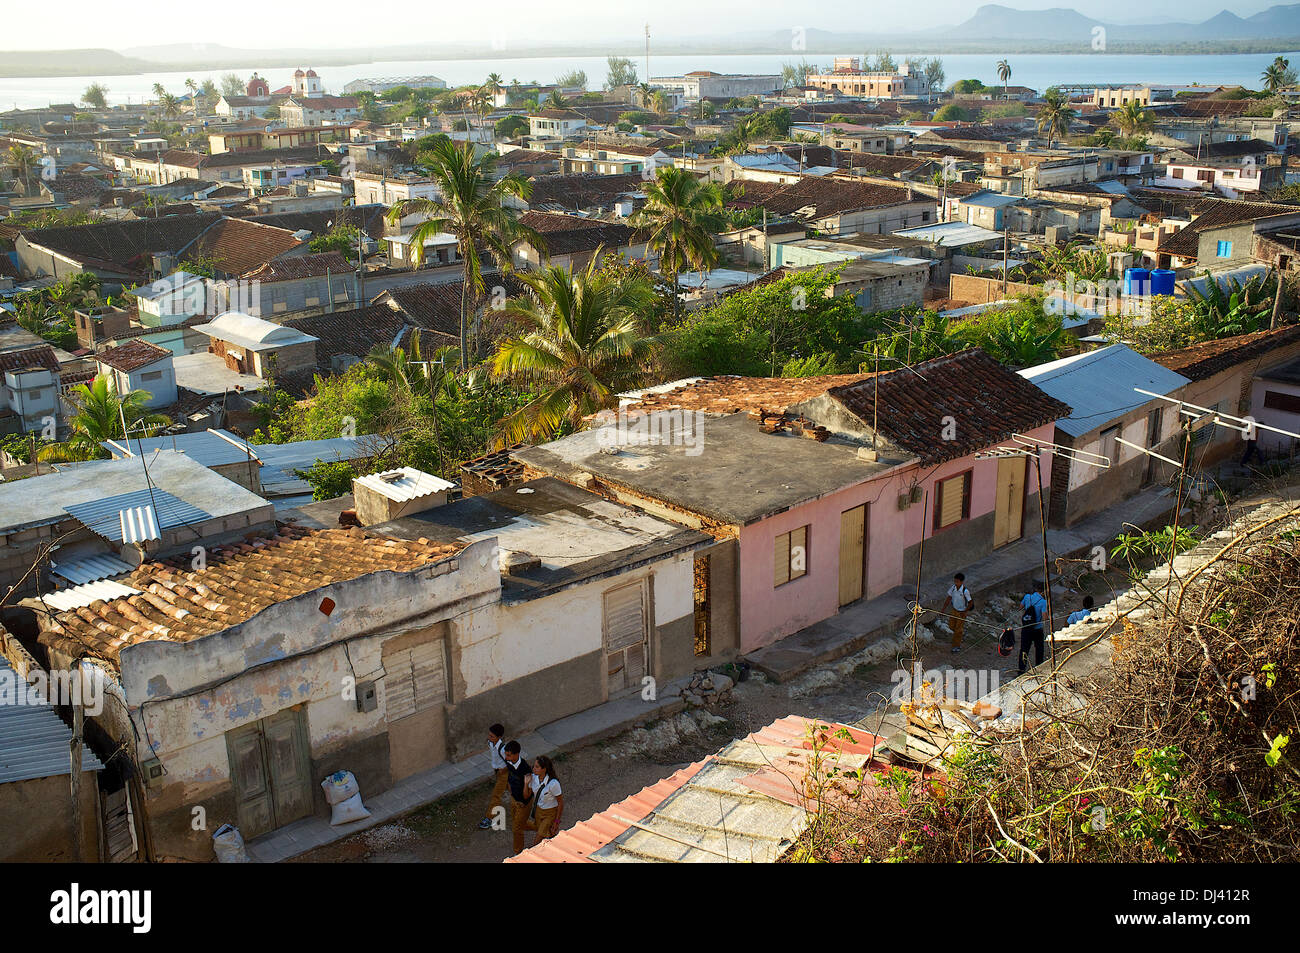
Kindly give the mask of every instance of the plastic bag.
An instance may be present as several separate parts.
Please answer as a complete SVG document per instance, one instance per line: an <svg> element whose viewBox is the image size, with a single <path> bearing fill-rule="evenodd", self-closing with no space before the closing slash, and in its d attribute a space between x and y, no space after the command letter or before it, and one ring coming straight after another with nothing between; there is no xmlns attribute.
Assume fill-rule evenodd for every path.
<svg viewBox="0 0 1300 953"><path fill-rule="evenodd" d="M242 836L237 828L229 824L223 824L213 835L214 849L218 863L249 863L250 859L244 847Z"/></svg>
<svg viewBox="0 0 1300 953"><path fill-rule="evenodd" d="M332 806L332 812L331 825L337 825L350 823L371 817L371 812L363 806L361 795L357 793L345 800Z"/></svg>
<svg viewBox="0 0 1300 953"><path fill-rule="evenodd" d="M352 772L340 770L324 779L321 784L327 803L334 805L341 803L351 798L359 793L359 788Z"/></svg>

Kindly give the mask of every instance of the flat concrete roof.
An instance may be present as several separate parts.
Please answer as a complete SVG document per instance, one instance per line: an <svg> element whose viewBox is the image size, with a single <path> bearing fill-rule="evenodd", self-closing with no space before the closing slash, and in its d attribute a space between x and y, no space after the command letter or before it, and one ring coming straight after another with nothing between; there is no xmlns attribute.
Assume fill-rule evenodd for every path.
<svg viewBox="0 0 1300 953"><path fill-rule="evenodd" d="M462 499L392 521L365 527L368 533L405 539L421 539L465 545L494 536L503 552L538 556L540 567L502 576L503 591L511 602L537 598L578 583L714 543L713 537L610 501L601 496L547 476L487 494ZM308 525L337 526L337 500L323 506L313 505L282 514L280 518L297 518Z"/></svg>
<svg viewBox="0 0 1300 953"><path fill-rule="evenodd" d="M267 383L255 375L243 374L229 369L222 358L209 352L200 352L193 354L173 356L172 364L177 386L204 396L213 396L241 389L245 392L259 392Z"/></svg>
<svg viewBox="0 0 1300 953"><path fill-rule="evenodd" d="M141 458L89 462L66 470L0 485L0 532L8 533L27 527L51 523L69 518L64 508L117 495L148 489ZM152 485L217 518L231 516L270 505L266 500L209 469L186 455L168 449L145 454L144 459Z"/></svg>
<svg viewBox="0 0 1300 953"><path fill-rule="evenodd" d="M524 448L511 455L516 459L563 480L583 471L648 498L672 504L726 524L743 526L844 488L870 480L907 461L896 459L871 463L856 457L860 444L834 437L822 443L800 436L762 433L757 422L741 414L695 416L694 432L678 443L623 445L610 453L611 427L589 429L540 446Z"/></svg>

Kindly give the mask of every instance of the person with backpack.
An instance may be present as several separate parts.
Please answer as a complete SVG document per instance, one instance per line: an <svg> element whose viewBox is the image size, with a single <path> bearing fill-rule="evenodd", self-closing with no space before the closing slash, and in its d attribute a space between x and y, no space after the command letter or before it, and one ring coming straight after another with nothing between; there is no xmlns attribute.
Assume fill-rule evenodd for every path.
<svg viewBox="0 0 1300 953"><path fill-rule="evenodd" d="M555 775L554 764L547 756L540 756L535 759L532 774L527 780L534 804L535 818L532 828L536 830L536 839L533 846L555 835L559 830L563 809L563 794L559 779Z"/></svg>
<svg viewBox="0 0 1300 953"><path fill-rule="evenodd" d="M1082 600L1082 608L1068 616L1067 621L1067 626L1072 625L1083 620L1089 616L1094 606L1094 598L1090 595L1085 595Z"/></svg>
<svg viewBox="0 0 1300 953"><path fill-rule="evenodd" d="M505 745L504 728L500 723L495 723L488 728L488 749L491 769L494 777L494 782L485 814L479 824L479 829L486 830L491 828L493 811L501 804L502 796L507 788L507 780L506 761L503 755Z"/></svg>
<svg viewBox="0 0 1300 953"><path fill-rule="evenodd" d="M1027 668L1030 646L1035 648L1036 665L1041 664L1044 658L1044 621L1047 605L1043 592L1044 585L1040 580L1034 580L1032 591L1022 597L1021 642L1019 658L1019 674L1024 674Z"/></svg>
<svg viewBox="0 0 1300 953"><path fill-rule="evenodd" d="M947 596L940 613L949 619L952 633L951 648L953 655L960 651L964 635L964 627L966 618L973 605L973 600L970 590L965 586L965 573L957 572L953 578L953 584L947 592Z"/></svg>
<svg viewBox="0 0 1300 953"><path fill-rule="evenodd" d="M519 854L524 850L526 831L531 829L529 820L532 798L527 781L533 770L523 757L519 741L512 740L504 746L503 753L506 764L507 784L513 803L513 854Z"/></svg>

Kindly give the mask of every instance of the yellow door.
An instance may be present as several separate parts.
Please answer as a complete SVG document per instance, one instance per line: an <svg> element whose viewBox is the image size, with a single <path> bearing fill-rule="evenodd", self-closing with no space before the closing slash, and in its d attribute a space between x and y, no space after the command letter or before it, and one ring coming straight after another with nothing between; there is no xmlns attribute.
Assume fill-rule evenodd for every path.
<svg viewBox="0 0 1300 953"><path fill-rule="evenodd" d="M998 548L1021 538L1024 506L1027 459L1019 456L998 459L997 487L995 505L994 547Z"/></svg>
<svg viewBox="0 0 1300 953"><path fill-rule="evenodd" d="M841 519L839 570L839 605L843 606L861 598L864 593L865 561L865 525L866 504L842 512Z"/></svg>

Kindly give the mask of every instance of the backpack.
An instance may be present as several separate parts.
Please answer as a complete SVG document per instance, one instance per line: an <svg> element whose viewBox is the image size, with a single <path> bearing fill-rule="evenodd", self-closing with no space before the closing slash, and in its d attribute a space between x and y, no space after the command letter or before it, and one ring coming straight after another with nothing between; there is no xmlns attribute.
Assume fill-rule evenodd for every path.
<svg viewBox="0 0 1300 953"><path fill-rule="evenodd" d="M1037 604L1032 604L1024 608L1021 618L1021 624L1025 627L1035 627L1040 623Z"/></svg>
<svg viewBox="0 0 1300 953"><path fill-rule="evenodd" d="M960 591L966 602L966 612L969 613L974 611L974 601L969 589L963 585Z"/></svg>

